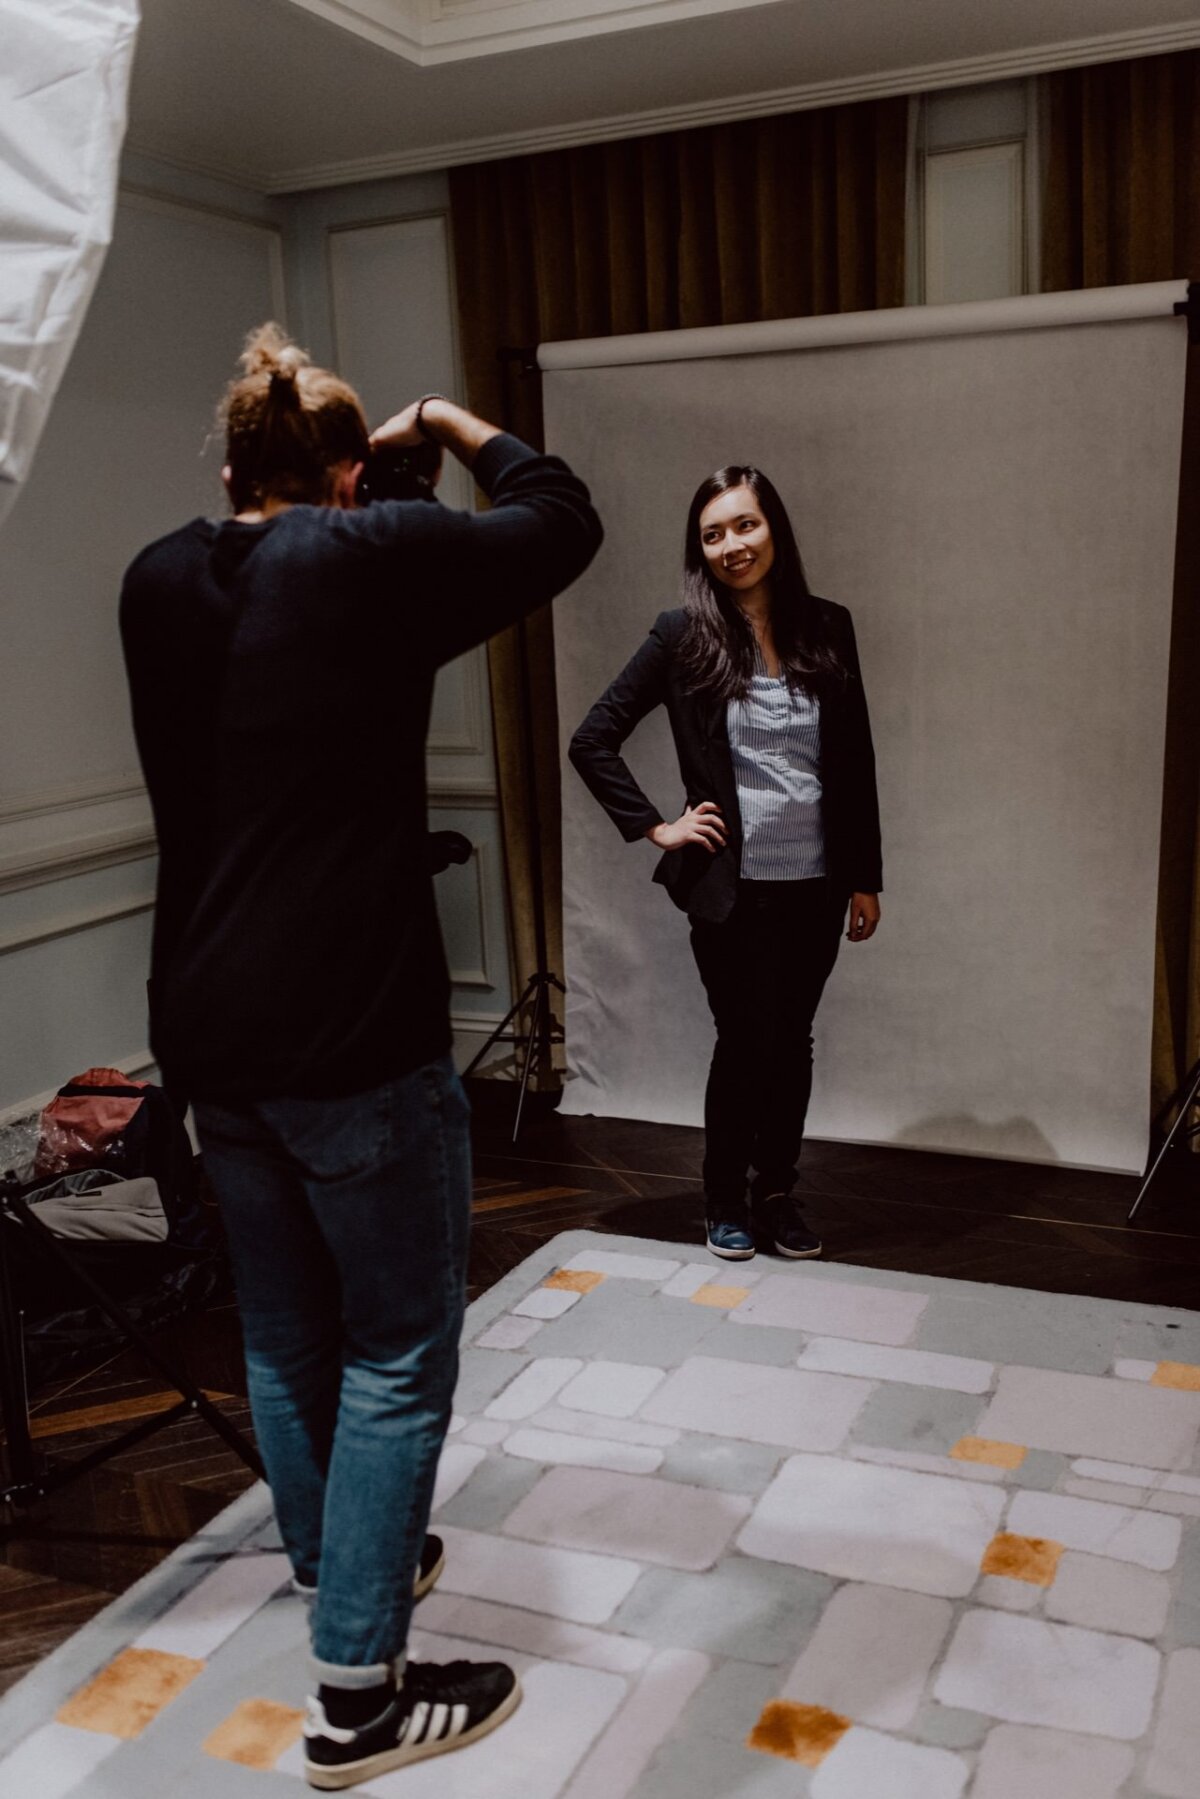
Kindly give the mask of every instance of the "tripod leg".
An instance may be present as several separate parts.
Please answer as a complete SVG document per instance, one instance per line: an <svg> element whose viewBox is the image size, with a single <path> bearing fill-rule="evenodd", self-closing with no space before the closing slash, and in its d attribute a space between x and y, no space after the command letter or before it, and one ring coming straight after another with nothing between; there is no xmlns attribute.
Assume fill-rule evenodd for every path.
<svg viewBox="0 0 1200 1799"><path fill-rule="evenodd" d="M1200 1087L1200 1062L1197 1062L1190 1075L1191 1084L1186 1097L1182 1100L1175 1120L1142 1184L1133 1206L1128 1215L1127 1222L1132 1223L1163 1159L1196 1103Z"/></svg>
<svg viewBox="0 0 1200 1799"><path fill-rule="evenodd" d="M536 975L531 977L525 988L501 1022L497 1025L463 1072L461 1077L464 1081L469 1078L493 1045L501 1040L505 1031L526 1002L536 982Z"/></svg>
<svg viewBox="0 0 1200 1799"><path fill-rule="evenodd" d="M10 1485L12 1490L27 1489L34 1483L36 1466L30 1430L22 1329L12 1285L8 1256L9 1232L13 1221L6 1211L0 1210L0 1414L4 1427Z"/></svg>
<svg viewBox="0 0 1200 1799"><path fill-rule="evenodd" d="M46 1254L63 1264L92 1296L100 1309L155 1369L187 1402L259 1478L265 1478L265 1469L257 1452L241 1432L231 1425L197 1387L168 1363L133 1319L89 1274L35 1215L23 1199L13 1199L10 1203L11 1214L21 1222Z"/></svg>
<svg viewBox="0 0 1200 1799"><path fill-rule="evenodd" d="M540 1052L539 1027L543 1009L547 1004L545 986L535 978L536 990L534 1005L534 1014L530 1023L512 1142L517 1142L530 1074L534 1059Z"/></svg>

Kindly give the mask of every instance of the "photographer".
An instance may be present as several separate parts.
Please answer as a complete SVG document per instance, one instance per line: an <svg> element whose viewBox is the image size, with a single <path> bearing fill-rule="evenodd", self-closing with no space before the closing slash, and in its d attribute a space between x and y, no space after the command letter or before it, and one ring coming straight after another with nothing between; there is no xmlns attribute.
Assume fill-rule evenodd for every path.
<svg viewBox="0 0 1200 1799"><path fill-rule="evenodd" d="M192 1100L206 1167L221 1204L237 1280L253 1418L297 1585L315 1591L311 1630L319 1692L309 1703L307 1774L313 1786L337 1789L483 1736L517 1706L520 1687L502 1664L404 1665L413 1597L441 1572L441 1544L424 1535L457 1372L470 1204L469 1111L450 1055L449 980L438 926L426 842L425 741L436 669L561 592L585 569L602 536L585 487L569 470L440 397L407 406L369 439L358 396L334 374L316 367L273 325L253 333L223 407L233 519L197 519L143 551L125 576L120 615L136 735L157 824L161 857L151 976L152 1045L170 1089ZM492 500L487 514L459 514L421 500L359 502L386 451L424 443L451 451Z"/></svg>

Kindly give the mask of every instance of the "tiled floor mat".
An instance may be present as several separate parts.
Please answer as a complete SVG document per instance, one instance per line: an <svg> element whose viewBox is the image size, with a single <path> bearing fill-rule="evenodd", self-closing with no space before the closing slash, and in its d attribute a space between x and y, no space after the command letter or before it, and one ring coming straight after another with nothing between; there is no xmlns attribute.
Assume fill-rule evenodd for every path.
<svg viewBox="0 0 1200 1799"><path fill-rule="evenodd" d="M500 1653L520 1671L526 1698L516 1717L475 1747L368 1783L379 1799L1136 1799L1200 1799L1200 1315L770 1258L722 1266L699 1249L575 1231L540 1250L471 1308L454 1422L440 1473L435 1522L447 1545L446 1573L419 1611L413 1651L435 1659ZM0 1791L32 1799L285 1799L303 1788L300 1707L306 1687L305 1607L291 1592L261 1487L68 1642L0 1703Z"/></svg>

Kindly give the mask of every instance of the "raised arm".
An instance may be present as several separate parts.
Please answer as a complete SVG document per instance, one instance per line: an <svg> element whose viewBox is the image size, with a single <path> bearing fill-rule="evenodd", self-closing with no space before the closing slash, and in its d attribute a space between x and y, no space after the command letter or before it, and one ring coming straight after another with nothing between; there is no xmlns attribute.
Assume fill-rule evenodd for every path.
<svg viewBox="0 0 1200 1799"><path fill-rule="evenodd" d="M463 513L436 506L407 507L403 539L406 578L425 582L433 603L421 622L435 662L448 662L563 592L584 571L602 541L602 529L585 485L560 458L542 454L450 402L437 398L422 402L419 428L415 404L388 422L372 437L374 445L401 445L431 437L469 468L492 504L489 512ZM371 507L366 516L383 514L387 507Z"/></svg>
<svg viewBox="0 0 1200 1799"><path fill-rule="evenodd" d="M644 643L592 707L572 737L568 752L571 763L627 841L635 841L663 822L661 815L641 790L619 752L637 723L666 698L666 674L669 658L665 624L668 614L661 614Z"/></svg>

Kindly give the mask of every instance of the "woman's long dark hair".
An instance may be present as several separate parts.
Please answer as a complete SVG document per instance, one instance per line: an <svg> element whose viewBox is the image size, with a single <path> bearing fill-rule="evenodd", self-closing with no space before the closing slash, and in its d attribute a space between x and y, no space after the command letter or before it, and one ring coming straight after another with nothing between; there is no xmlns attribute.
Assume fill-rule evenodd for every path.
<svg viewBox="0 0 1200 1799"><path fill-rule="evenodd" d="M730 465L700 483L689 508L685 537L683 595L689 623L680 649L688 687L720 699L745 698L754 666L754 634L732 591L711 574L701 545L700 516L712 500L741 485L751 490L771 531L775 556L770 576L772 635L781 670L790 684L815 695L845 680L845 671L828 639L820 604L810 591L795 534L783 502L771 481L754 466Z"/></svg>

